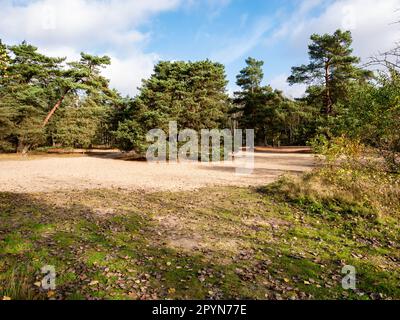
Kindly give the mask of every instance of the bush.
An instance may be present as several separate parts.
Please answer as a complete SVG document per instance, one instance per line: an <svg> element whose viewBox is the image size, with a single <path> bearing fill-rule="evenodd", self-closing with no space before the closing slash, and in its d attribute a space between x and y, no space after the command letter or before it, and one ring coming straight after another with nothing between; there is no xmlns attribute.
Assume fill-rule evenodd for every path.
<svg viewBox="0 0 400 320"><path fill-rule="evenodd" d="M384 215L400 216L400 175L392 173L376 149L366 147L358 140L349 139L343 136L329 140L323 136L319 136L311 143L321 156L322 167L301 177L287 177L268 187L267 191L285 199L307 207L311 213L334 213L358 215L374 218Z"/></svg>

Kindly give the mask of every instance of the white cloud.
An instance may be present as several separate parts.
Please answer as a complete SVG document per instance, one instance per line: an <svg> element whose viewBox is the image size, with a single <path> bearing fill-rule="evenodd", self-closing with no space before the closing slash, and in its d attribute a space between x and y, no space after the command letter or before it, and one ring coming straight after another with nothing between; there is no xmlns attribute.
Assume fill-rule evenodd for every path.
<svg viewBox="0 0 400 320"><path fill-rule="evenodd" d="M277 89L283 91L285 96L293 99L302 97L304 94L306 89L306 85L302 85L290 86L287 81L287 80L289 76L288 74L281 74L271 79L270 84L273 89Z"/></svg>
<svg viewBox="0 0 400 320"><path fill-rule="evenodd" d="M112 59L112 64L104 71L104 75L111 80L111 86L119 89L123 93L133 92L137 88L141 86L141 80L149 78L152 72L154 65L160 58L155 54L145 54L138 52L132 54L127 58L120 59L112 54L108 54Z"/></svg>
<svg viewBox="0 0 400 320"><path fill-rule="evenodd" d="M392 48L396 42L400 40L400 26L392 23L400 19L400 15L397 11L400 7L400 0L386 0L382 1L370 0L337 0L333 1L313 0L307 0L301 3L300 9L287 18L286 22L280 25L266 41L267 45L273 45L280 41L288 41L291 52L295 53L300 52L307 52L310 35L314 33L332 33L339 28L352 31L354 54L362 58L365 63L369 57ZM291 87L282 80L288 75L279 75L273 79L278 88L282 89L289 95L296 97L301 96L304 92L304 86L295 86ZM319 15L312 17L311 13L316 7L323 5L323 10Z"/></svg>
<svg viewBox="0 0 400 320"><path fill-rule="evenodd" d="M364 60L376 53L378 49L384 51L393 47L395 42L400 40L400 26L392 24L400 17L396 12L400 7L400 0L386 0L382 1L370 0L337 0L330 5L317 17L311 19L307 18L302 21L297 21L296 24L287 34L294 45L299 47L308 42L309 36L313 33L332 33L338 28L352 31L354 43L355 54L361 56Z"/></svg>
<svg viewBox="0 0 400 320"><path fill-rule="evenodd" d="M152 53L147 54L143 53L143 47L148 39L149 35L139 31L138 28L153 16L161 12L174 9L179 5L181 0L137 0L133 1L117 0L43 0L21 1L0 0L0 32L5 42L14 43L26 40L38 46L41 51L59 56L66 56L70 59L76 59L81 51L85 51L95 54L103 54L108 53L114 59L113 64L106 73L111 77L111 82L125 94L134 94L142 76L148 76L152 70L156 55ZM124 84L123 80L129 81Z"/></svg>

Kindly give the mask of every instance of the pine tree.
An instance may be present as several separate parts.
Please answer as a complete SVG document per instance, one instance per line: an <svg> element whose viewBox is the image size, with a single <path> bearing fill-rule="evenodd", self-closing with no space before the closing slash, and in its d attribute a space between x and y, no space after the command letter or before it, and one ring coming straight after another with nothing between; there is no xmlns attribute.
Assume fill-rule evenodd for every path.
<svg viewBox="0 0 400 320"><path fill-rule="evenodd" d="M52 58L39 53L36 47L23 42L19 45L7 47L0 45L0 128L1 149L8 151L15 150L25 153L32 147L46 143L49 134L47 125L57 110L66 98L74 99L78 97L84 102L91 101L98 106L112 107L112 100L118 100L118 94L114 91L110 90L108 86L108 80L100 75L100 68L111 63L109 58L93 56L82 53L80 61L68 63L65 68L65 58ZM86 124L87 131L91 131L92 125ZM97 119L92 119L95 124ZM82 130L86 127L82 125Z"/></svg>
<svg viewBox="0 0 400 320"><path fill-rule="evenodd" d="M242 88L243 92L250 92L254 93L258 89L260 88L264 75L262 68L265 62L261 61L257 61L256 59L249 57L246 61L247 66L241 70L239 75L237 77L237 85Z"/></svg>
<svg viewBox="0 0 400 320"><path fill-rule="evenodd" d="M320 90L319 95L323 97L324 112L329 115L333 113L333 106L341 99L346 98L348 91L350 81L361 81L373 76L370 72L361 69L356 66L360 61L359 57L352 56L352 38L350 30L345 32L338 30L332 35L326 34L322 35L314 34L310 37L312 42L309 46L309 52L310 64L292 68L292 75L287 79L291 85L299 83L304 83L315 86L321 90L315 88L310 91L316 92Z"/></svg>
<svg viewBox="0 0 400 320"><path fill-rule="evenodd" d="M7 122L10 130L3 139L9 150L13 145L19 152L27 152L30 146L39 144L45 140L45 136L40 124L43 120L51 93L51 84L59 75L60 66L64 59L47 57L39 53L35 47L23 42L21 45L8 47L12 57L9 61L6 72L1 81L1 94L0 107L2 116L7 115Z"/></svg>
<svg viewBox="0 0 400 320"><path fill-rule="evenodd" d="M46 126L54 114L61 105L68 94L77 94L78 91L83 91L87 94L93 94L97 95L105 93L111 96L114 96L112 91L108 88L109 81L100 75L100 68L110 64L111 62L110 58L106 56L102 57L94 56L82 53L80 62L74 62L68 63L69 68L61 73L55 84L58 94L58 98L52 109L48 113L43 123L43 127Z"/></svg>

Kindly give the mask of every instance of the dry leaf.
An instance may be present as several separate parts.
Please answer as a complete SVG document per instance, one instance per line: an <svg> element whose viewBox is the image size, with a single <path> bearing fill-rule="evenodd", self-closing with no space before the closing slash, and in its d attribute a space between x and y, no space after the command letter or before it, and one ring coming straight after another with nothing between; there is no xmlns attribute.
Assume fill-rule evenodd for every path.
<svg viewBox="0 0 400 320"><path fill-rule="evenodd" d="M99 281L91 281L89 284L89 286L94 286L99 284Z"/></svg>
<svg viewBox="0 0 400 320"><path fill-rule="evenodd" d="M174 288L170 288L168 291L169 294L174 294L176 291L176 289Z"/></svg>

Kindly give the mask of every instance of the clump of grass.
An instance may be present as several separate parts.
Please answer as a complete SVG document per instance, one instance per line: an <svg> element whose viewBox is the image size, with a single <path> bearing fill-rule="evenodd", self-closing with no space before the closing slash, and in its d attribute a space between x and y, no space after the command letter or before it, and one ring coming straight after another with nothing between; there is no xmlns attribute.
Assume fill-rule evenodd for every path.
<svg viewBox="0 0 400 320"><path fill-rule="evenodd" d="M276 183L267 187L265 191L289 201L308 206L311 212L317 213L325 210L335 213L357 215L372 218L380 218L384 216L400 217L400 175L391 172L375 150L365 148L359 142L346 139L342 137L336 139L328 146L318 149L322 154L322 166L317 170L299 177L285 177Z"/></svg>
<svg viewBox="0 0 400 320"><path fill-rule="evenodd" d="M28 271L24 266L19 268L12 268L7 272L0 276L0 297L11 297L15 300L33 300L39 298L36 291L32 287L32 281L33 281L31 276L32 272Z"/></svg>
<svg viewBox="0 0 400 320"><path fill-rule="evenodd" d="M324 168L300 177L285 177L273 184L265 188L263 191L287 201L303 205L308 206L312 213L317 213L325 210L340 214L352 214L375 219L384 216L389 216L396 217L400 216L400 205L398 200L400 197L400 179L377 173L350 170L346 170L341 168Z"/></svg>

